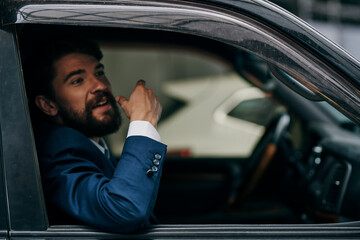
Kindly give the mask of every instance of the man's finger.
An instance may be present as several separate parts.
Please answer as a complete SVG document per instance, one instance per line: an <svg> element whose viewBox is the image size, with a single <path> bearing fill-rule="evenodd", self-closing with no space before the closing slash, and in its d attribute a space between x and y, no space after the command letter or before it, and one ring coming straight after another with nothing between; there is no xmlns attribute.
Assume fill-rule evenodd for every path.
<svg viewBox="0 0 360 240"><path fill-rule="evenodd" d="M121 106L124 102L128 101L127 98L126 98L123 96L116 96L115 98L117 103L118 102Z"/></svg>
<svg viewBox="0 0 360 240"><path fill-rule="evenodd" d="M142 80L138 80L137 83L137 85L141 85L145 86L145 81L141 79Z"/></svg>

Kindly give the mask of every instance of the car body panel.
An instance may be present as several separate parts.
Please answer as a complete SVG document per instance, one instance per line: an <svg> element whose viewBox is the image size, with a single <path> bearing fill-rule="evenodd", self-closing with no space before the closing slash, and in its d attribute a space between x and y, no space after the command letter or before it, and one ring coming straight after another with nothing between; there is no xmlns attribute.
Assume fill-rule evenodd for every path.
<svg viewBox="0 0 360 240"><path fill-rule="evenodd" d="M2 126L0 122L0 177L0 239L7 239L8 233L8 210L6 194L4 181L5 181L4 161L3 157L2 140ZM3 49L5 46L6 41L5 38L6 32L1 31L0 29L0 49L3 53ZM4 58L0 55L0 73L5 72L3 68L1 68L6 66L2 63L4 63ZM3 114L4 114L1 108L0 113L0 119ZM0 77L0 81L3 81L3 77L1 75Z"/></svg>
<svg viewBox="0 0 360 240"><path fill-rule="evenodd" d="M118 234L101 232L93 229L82 226L64 226L50 227L47 231L39 232L25 232L12 232L12 236L17 239L52 239L56 238L67 239L81 238L92 239L167 239L171 238L180 239L265 239L352 239L358 239L360 232L358 226L346 225L339 224L336 228L330 225L298 225L285 226L273 225L262 226L246 225L223 225L219 224L195 225L159 225L135 234Z"/></svg>
<svg viewBox="0 0 360 240"><path fill-rule="evenodd" d="M24 89L22 85L22 80L20 66L18 56L18 52L15 45L16 41L11 33L0 29L1 33L1 69L7 74L1 74L0 78L1 134L1 138L7 140L2 142L2 162L3 166L5 187L7 191L6 198L9 215L9 228L15 230L37 229L42 230L46 227L46 219L44 216L45 209L40 184L40 179L37 160L36 162L34 152L35 147L32 140L32 133L28 126L29 116L26 105Z"/></svg>
<svg viewBox="0 0 360 240"><path fill-rule="evenodd" d="M8 216L7 211L6 196L4 186L4 176L3 176L5 172L3 170L3 164L0 164L0 239L6 239L8 235L8 230L7 232L8 226ZM3 163L2 156L2 148L0 148L0 163ZM0 137L1 135L1 125L0 127ZM0 138L0 145L1 143L1 136ZM1 111L0 114L1 116Z"/></svg>

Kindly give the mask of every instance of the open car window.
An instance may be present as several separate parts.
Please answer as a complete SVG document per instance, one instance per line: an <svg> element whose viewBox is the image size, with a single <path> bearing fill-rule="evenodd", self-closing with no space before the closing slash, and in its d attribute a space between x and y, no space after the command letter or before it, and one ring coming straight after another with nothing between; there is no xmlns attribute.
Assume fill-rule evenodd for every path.
<svg viewBox="0 0 360 240"><path fill-rule="evenodd" d="M216 158L220 160L224 158L246 158L250 156L273 118L285 108L268 93L255 86L238 73L232 63L211 52L206 52L192 47L157 45L138 46L110 45L105 44L103 48L104 52L103 62L106 67L106 73L112 84L113 90L116 94L129 94L134 87L135 82L139 79L145 79L148 86L156 92L163 106L162 118L158 125L158 130L162 139L168 146L168 155L198 158ZM109 143L115 154L120 155L127 130L127 124L122 124L125 126L118 133L109 137Z"/></svg>
<svg viewBox="0 0 360 240"><path fill-rule="evenodd" d="M162 139L169 147L156 212L162 223L283 223L288 224L314 222L318 223L340 221L346 221L347 217L339 218L344 198L343 193L332 199L332 193L327 186L333 177L344 179L343 188L347 188L348 170L338 176L335 169L342 166L329 162L325 179L313 178L314 182L308 184L318 184L325 190L311 190L301 182L308 177L306 171L312 172L313 163L309 163L313 157L312 148L322 141L324 136L310 129L312 121L342 126L319 106L319 102L312 102L294 92L275 77L265 61L246 52L225 48L222 54L194 45L174 44L163 40L162 44L147 42L129 44L121 42L103 43L104 57L103 62L106 67L106 73L110 80L116 94L130 94L137 79L145 79L147 85L155 91L163 105L163 116L157 127ZM127 131L126 125L116 134L110 135L107 140L113 152L120 155ZM296 192L300 190L309 191L303 198ZM314 211L327 212L319 217ZM204 45L212 45L211 41L204 41ZM310 111L304 109L310 105L314 109ZM213 42L221 52L221 46ZM357 213L351 216L357 219ZM297 172L290 175L289 171Z"/></svg>
<svg viewBox="0 0 360 240"><path fill-rule="evenodd" d="M328 125L336 127L344 135L352 133L344 129L325 112L321 111L316 104L295 93L273 75L267 61L245 50L229 46L216 41L184 34L135 30L123 30L121 34L114 36L111 28L82 29L79 34L98 42L103 50L104 57L102 62L105 66L105 72L111 83L114 94L129 97L138 79L144 79L148 87L154 90L163 105L163 116L157 127L163 142L168 145L168 152L165 164L155 213L161 223L256 223L291 224L340 222L359 219L359 212L348 212L344 204L353 201L353 197L346 195L346 189L356 183L356 177L352 176L347 162L337 158L325 164L319 173L322 177L315 174L318 165L313 162L313 148L321 144L330 136L338 134L337 131L329 131L324 128ZM120 156L127 132L128 123L123 113L123 126L118 133L108 136L106 139L114 155ZM32 27L22 29L23 36L43 31L47 27L40 26ZM62 32L71 32L74 27L61 27ZM339 181L338 189L332 190L334 181ZM345 169L339 176L337 168ZM306 78L299 73L297 77L301 79ZM24 42L23 48L32 43ZM314 126L314 122L322 126L319 128ZM312 183L321 187L314 189ZM147 38L138 38L146 33ZM51 34L56 34L56 30L52 30Z"/></svg>

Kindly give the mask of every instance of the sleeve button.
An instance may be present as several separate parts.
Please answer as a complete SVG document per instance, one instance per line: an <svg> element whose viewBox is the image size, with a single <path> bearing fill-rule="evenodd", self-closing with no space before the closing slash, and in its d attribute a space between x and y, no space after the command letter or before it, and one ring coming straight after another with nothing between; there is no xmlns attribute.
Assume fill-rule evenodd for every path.
<svg viewBox="0 0 360 240"><path fill-rule="evenodd" d="M152 169L148 169L150 170L147 170L146 174L148 177L152 177L154 175L154 171L153 173Z"/></svg>
<svg viewBox="0 0 360 240"><path fill-rule="evenodd" d="M155 159L160 160L162 156L158 153L157 153L154 155Z"/></svg>
<svg viewBox="0 0 360 240"><path fill-rule="evenodd" d="M160 161L158 159L154 159L153 162L153 163L155 166L159 166L160 165Z"/></svg>
<svg viewBox="0 0 360 240"><path fill-rule="evenodd" d="M152 169L153 173L158 171L158 167L154 166L152 166L151 171Z"/></svg>

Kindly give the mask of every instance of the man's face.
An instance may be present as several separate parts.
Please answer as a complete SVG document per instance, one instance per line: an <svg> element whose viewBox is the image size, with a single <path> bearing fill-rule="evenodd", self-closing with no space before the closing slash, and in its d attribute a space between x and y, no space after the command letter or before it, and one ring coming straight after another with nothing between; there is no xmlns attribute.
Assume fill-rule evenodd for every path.
<svg viewBox="0 0 360 240"><path fill-rule="evenodd" d="M110 84L104 73L104 66L92 56L78 53L72 53L61 58L54 63L55 75L53 82L53 87L55 95L55 102L58 108L58 118L61 123L72 128L76 129L89 137L100 137L117 131L120 125L121 120L119 110L111 91Z"/></svg>

